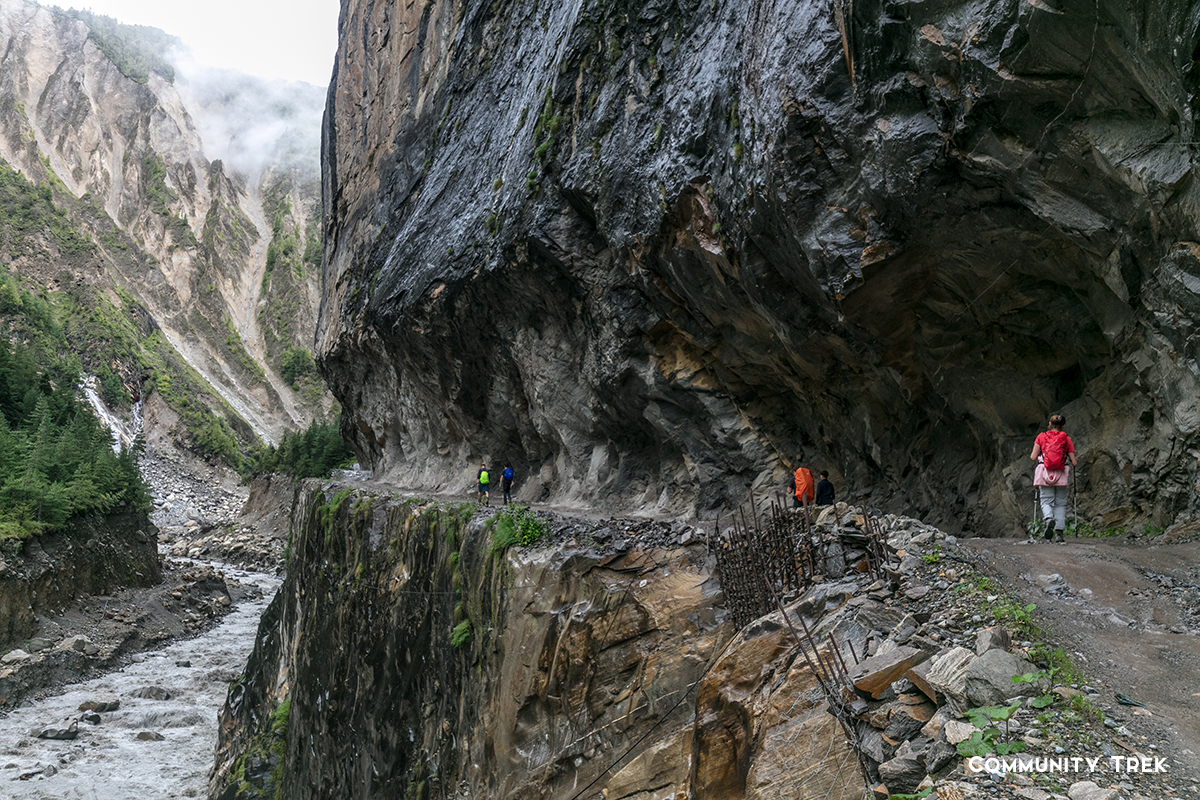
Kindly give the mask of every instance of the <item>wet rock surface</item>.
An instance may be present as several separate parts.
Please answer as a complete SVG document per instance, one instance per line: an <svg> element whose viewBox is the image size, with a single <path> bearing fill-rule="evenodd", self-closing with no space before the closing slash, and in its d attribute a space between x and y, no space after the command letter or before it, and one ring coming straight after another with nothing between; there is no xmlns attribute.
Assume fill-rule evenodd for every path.
<svg viewBox="0 0 1200 800"><path fill-rule="evenodd" d="M1194 454L1200 435L1194 320L1200 264L1191 157L1195 123L1190 85L1197 32L1189 2L1139 6L1113 0L1001 3L773 3L766 0L549 6L527 0L466 6L357 0L345 6L324 131L327 277L319 330L322 369L345 408L345 430L367 465L412 487L467 489L481 459L518 467L518 499L702 514L741 501L746 485L779 486L798 452L847 491L959 532L1008 533L1018 522L1031 486L1027 452L1050 411L1064 410L1082 456L1080 497L1109 525L1148 519L1164 527L1195 503Z"/></svg>

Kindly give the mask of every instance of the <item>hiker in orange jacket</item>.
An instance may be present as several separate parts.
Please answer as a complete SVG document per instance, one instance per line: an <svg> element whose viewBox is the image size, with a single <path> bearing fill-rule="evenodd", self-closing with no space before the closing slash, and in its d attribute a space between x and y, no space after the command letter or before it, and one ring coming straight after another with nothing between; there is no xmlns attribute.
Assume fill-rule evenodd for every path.
<svg viewBox="0 0 1200 800"><path fill-rule="evenodd" d="M794 472L793 477L794 507L799 508L806 504L811 504L815 498L814 481L812 471L800 465ZM796 460L799 464L800 457Z"/></svg>

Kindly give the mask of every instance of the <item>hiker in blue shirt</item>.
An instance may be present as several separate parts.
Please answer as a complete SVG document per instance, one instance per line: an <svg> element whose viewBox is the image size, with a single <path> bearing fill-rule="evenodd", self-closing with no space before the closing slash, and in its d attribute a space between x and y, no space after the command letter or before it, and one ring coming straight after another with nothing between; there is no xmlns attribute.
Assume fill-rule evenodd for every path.
<svg viewBox="0 0 1200 800"><path fill-rule="evenodd" d="M510 465L506 464L502 474L501 486L503 494L503 500L505 507L511 503L511 492L514 475L514 471Z"/></svg>

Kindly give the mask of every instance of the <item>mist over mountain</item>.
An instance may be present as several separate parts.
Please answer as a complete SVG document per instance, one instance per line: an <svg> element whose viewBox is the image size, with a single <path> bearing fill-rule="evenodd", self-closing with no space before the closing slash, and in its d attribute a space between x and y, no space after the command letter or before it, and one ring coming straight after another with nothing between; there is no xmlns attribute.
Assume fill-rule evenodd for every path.
<svg viewBox="0 0 1200 800"><path fill-rule="evenodd" d="M146 399L146 430L152 445L172 443L240 470L258 448L328 412L330 399L312 365L311 348L319 290L319 128L323 91L313 86L270 82L230 71L200 68L170 33L92 13L48 8L20 0L0 0L0 158L21 173L25 195L35 191L64 212L81 237L96 249L88 257L64 258L60 247L32 248L28 234L0 252L17 290L62 306L67 288L83 312L127 316L145 323L137 336L110 326L80 338L85 372L119 376L124 389L113 396ZM16 330L24 323L15 318L0 321ZM111 339L123 347L97 347Z"/></svg>
<svg viewBox="0 0 1200 800"><path fill-rule="evenodd" d="M305 82L270 81L233 70L212 68L199 64L185 50L175 50L169 56L176 69L176 85L201 135L207 156L222 161L234 172L255 181L268 165L281 166L316 180L319 173L320 129L326 90Z"/></svg>

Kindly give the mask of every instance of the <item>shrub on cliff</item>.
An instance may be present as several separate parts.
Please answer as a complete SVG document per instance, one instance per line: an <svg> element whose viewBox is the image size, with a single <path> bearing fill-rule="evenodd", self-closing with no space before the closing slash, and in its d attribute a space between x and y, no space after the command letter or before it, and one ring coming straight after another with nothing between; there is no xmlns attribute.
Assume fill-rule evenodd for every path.
<svg viewBox="0 0 1200 800"><path fill-rule="evenodd" d="M514 545L531 546L542 540L548 531L547 524L539 518L528 508L511 504L496 516L492 534L491 553L500 552Z"/></svg>

